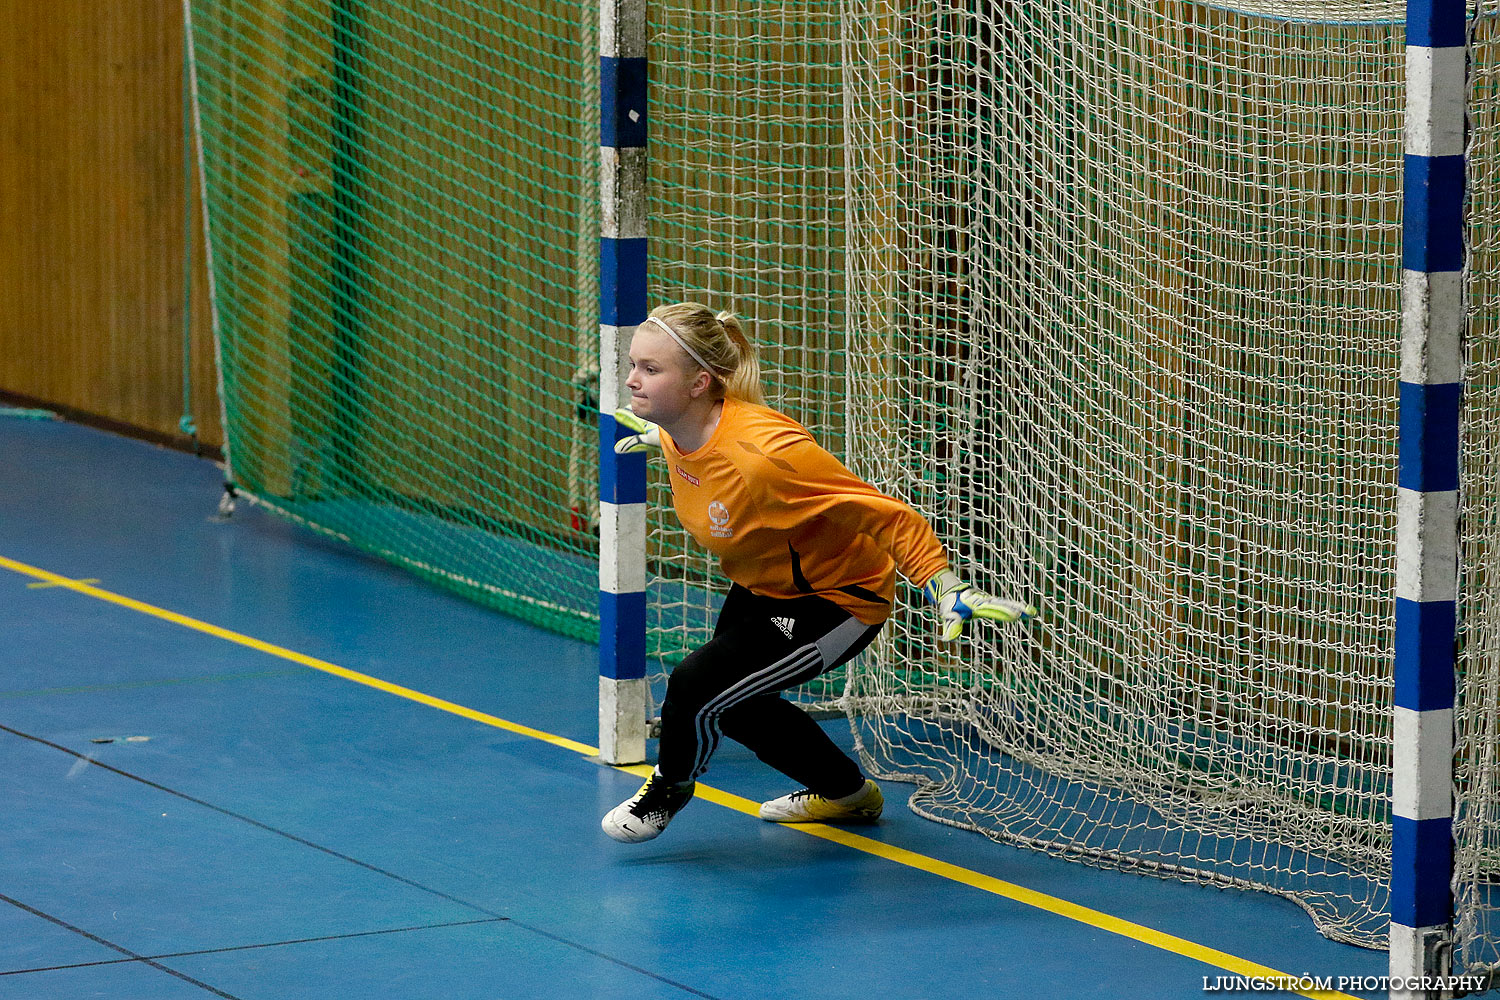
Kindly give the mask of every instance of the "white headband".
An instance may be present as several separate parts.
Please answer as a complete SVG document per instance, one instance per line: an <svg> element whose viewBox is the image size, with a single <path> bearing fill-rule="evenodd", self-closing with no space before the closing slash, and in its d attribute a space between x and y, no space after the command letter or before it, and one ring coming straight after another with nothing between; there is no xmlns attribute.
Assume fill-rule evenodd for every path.
<svg viewBox="0 0 1500 1000"><path fill-rule="evenodd" d="M655 316L648 316L647 322L654 323L669 335L695 362L712 376L722 382L723 378L695 351L685 341L671 326L661 319Z"/></svg>

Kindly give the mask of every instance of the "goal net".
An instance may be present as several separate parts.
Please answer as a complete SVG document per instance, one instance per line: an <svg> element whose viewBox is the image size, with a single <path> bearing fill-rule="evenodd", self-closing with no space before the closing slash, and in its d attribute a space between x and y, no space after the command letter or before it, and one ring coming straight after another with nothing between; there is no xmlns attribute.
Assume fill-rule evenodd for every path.
<svg viewBox="0 0 1500 1000"><path fill-rule="evenodd" d="M862 290L851 324L852 397L882 401L875 432L849 435L855 464L913 500L943 529L961 573L998 592L1028 595L1045 609L1035 628L987 632L952 652L935 647L919 608L903 612L849 692L867 748L881 769L919 781L912 807L925 815L1061 854L1157 873L1269 889L1299 901L1331 938L1383 947L1389 866L1390 686L1399 333L1403 38L1390 5L1295 3L1239 11L1190 2L1071 2L894 9L876 0L850 17L854 51L893 52L855 67L849 105L861 109L904 99L916 115L871 115L852 139L851 203L862 216L851 285Z"/></svg>
<svg viewBox="0 0 1500 1000"><path fill-rule="evenodd" d="M1461 526L1459 616L1459 673L1455 714L1455 967L1461 970L1500 969L1500 224L1500 10L1497 0L1481 0L1471 13L1466 290L1468 315L1466 384L1461 449Z"/></svg>
<svg viewBox="0 0 1500 1000"><path fill-rule="evenodd" d="M1404 76L1404 7L1392 2L1048 0L1024 4L871 0L653 4L653 300L700 297L743 313L772 362L769 394L868 479L927 514L966 578L1043 605L1032 627L978 631L954 649L935 644L931 616L911 589L878 643L813 701L836 695L872 768L917 783L910 805L924 816L1067 857L1165 876L1269 890L1297 901L1332 938L1383 949L1388 907ZM1487 442L1469 457L1467 581L1459 818L1461 962L1470 969L1494 962L1491 883L1496 873L1496 658L1485 609L1495 475ZM679 603L656 626L686 649L710 618L712 569L664 522L655 536L674 561L655 564ZM1485 166L1494 156L1476 148L1473 310L1484 311ZM1476 348L1470 436L1496 440L1481 399L1494 378ZM1476 124L1495 104L1484 42L1476 46Z"/></svg>

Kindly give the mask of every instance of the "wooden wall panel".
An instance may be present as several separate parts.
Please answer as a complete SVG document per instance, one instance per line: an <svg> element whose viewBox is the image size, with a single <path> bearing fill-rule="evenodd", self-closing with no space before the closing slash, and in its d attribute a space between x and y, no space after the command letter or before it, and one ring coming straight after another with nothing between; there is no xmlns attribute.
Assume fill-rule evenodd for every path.
<svg viewBox="0 0 1500 1000"><path fill-rule="evenodd" d="M183 411L185 189L199 182L183 166L182 9L178 0L8 0L0 25L0 343L0 390L189 443L177 426ZM221 441L199 210L195 202L192 295L192 408L202 444L218 447Z"/></svg>

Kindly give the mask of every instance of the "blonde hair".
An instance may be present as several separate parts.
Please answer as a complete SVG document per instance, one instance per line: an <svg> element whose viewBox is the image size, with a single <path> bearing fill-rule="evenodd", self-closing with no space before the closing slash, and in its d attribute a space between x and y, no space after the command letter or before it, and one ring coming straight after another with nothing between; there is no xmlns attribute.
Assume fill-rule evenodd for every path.
<svg viewBox="0 0 1500 1000"><path fill-rule="evenodd" d="M650 317L669 326L669 331L678 337L687 354L715 377L715 396L730 396L750 403L764 404L764 396L761 385L758 357L738 318L730 311L715 313L707 307L696 303L686 302L660 306L651 311Z"/></svg>

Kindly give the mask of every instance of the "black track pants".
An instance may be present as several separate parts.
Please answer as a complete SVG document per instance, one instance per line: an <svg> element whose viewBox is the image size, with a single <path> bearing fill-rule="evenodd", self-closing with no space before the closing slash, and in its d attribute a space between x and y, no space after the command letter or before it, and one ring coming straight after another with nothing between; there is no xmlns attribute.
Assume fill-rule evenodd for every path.
<svg viewBox="0 0 1500 1000"><path fill-rule="evenodd" d="M732 588L718 618L713 639L684 659L671 673L662 710L658 770L670 781L696 780L706 769L722 733L749 748L764 762L824 797L840 797L857 792L864 778L857 763L838 748L816 722L802 710L779 696L780 692L806 682L852 658L872 641L882 626L862 624L837 605L816 595L785 600L760 597L736 585Z"/></svg>

